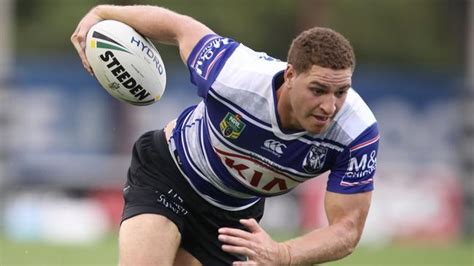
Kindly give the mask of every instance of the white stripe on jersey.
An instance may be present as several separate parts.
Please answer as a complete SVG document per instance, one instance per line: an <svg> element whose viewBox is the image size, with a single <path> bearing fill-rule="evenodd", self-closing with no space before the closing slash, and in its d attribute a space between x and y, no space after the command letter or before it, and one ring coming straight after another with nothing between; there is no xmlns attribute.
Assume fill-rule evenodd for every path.
<svg viewBox="0 0 474 266"><path fill-rule="evenodd" d="M273 83L275 76L286 68L286 62L266 60L265 54L258 53L240 44L232 53L221 57L227 60L223 66L216 60L215 64L222 67L219 72L209 70L208 75L216 78L210 84L200 81L200 95L208 98L197 106L183 121L180 128L182 134L176 145L184 148L183 159L191 166L183 170L190 172L189 176L183 173L191 184L202 179L221 191L227 196L244 199L260 195L275 195L287 192L300 183L325 171L343 167L344 162L337 155L345 152L348 145L358 145L352 142L377 121L368 107L358 94L351 87L344 104L327 131L316 135L310 135L303 131L289 134L283 132L278 125L275 90ZM228 115L241 117L244 127L239 131L232 131L235 135L230 137L224 133L221 124ZM288 151L297 152L278 155L278 157L260 148L267 139L288 144ZM216 195L217 199L212 199L201 191L196 191L212 204L225 209L237 209L219 203L224 201L224 195ZM243 184L248 190L236 191L239 187L236 182ZM213 150L204 145L208 139ZM215 152L220 161L213 162ZM228 182L234 187L227 187ZM210 115L207 108L213 111ZM216 172L225 176L220 177Z"/></svg>
<svg viewBox="0 0 474 266"><path fill-rule="evenodd" d="M252 196L237 191L224 185L224 184L218 176L213 170L212 167L205 167L211 165L204 146L202 123L203 119L202 117L195 118L194 111L187 116L183 125L187 125L180 129L185 132L182 136L182 141L185 141L184 137L188 135L191 131L191 127L200 127L196 131L199 135L200 142L198 143L195 141L186 141L186 146L184 150L186 159L190 164L194 172L202 178L220 190L232 196L245 199L246 198L251 198ZM191 116L194 121L190 124ZM199 158L193 160L190 158ZM200 146L193 145L195 144Z"/></svg>
<svg viewBox="0 0 474 266"><path fill-rule="evenodd" d="M220 99L221 98L217 95L211 90L210 89L208 94L212 96L216 100L218 101L232 110L236 113L238 113L246 120L260 127L261 128L271 132L272 130L272 128L260 123L252 118L241 112L242 111L236 108L232 105Z"/></svg>
<svg viewBox="0 0 474 266"><path fill-rule="evenodd" d="M259 201L255 202L254 202L250 204L244 205L240 207L231 207L219 203L214 199L200 192L193 184L193 183L189 177L184 173L180 167L177 167L181 173L186 179L195 192L205 200L211 204L219 208L226 210L233 211L237 211L247 209ZM169 148L172 155L173 153L176 148L173 137L170 139ZM179 164L176 159L175 156L171 156L173 160L176 165L180 165Z"/></svg>
<svg viewBox="0 0 474 266"><path fill-rule="evenodd" d="M231 151L235 153L238 153L244 156L252 157L262 161L280 171L287 174L291 174L291 178L293 178L297 181L302 182L306 181L308 177L315 176L310 174L297 171L291 168L282 166L270 161L264 157L263 157L258 154L253 152L254 151L244 149L233 144L220 137L220 131L212 126L209 122L208 127L211 133L211 142L214 143L214 147L222 150ZM298 174L300 176L294 176ZM229 148L225 146L231 147Z"/></svg>

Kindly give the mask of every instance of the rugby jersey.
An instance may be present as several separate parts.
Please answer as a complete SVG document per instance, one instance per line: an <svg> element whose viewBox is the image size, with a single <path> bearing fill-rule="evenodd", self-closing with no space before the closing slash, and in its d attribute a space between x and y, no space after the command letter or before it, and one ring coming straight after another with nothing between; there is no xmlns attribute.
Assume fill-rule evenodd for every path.
<svg viewBox="0 0 474 266"><path fill-rule="evenodd" d="M263 197L274 196L289 192L298 185L329 170L330 172L327 184L327 191L347 194L358 193L373 190L373 178L375 172L379 138L377 123L373 113L357 93L351 88L343 105L330 126L324 133L310 135L307 131L289 132L281 128L277 111L276 91L281 84L287 63L271 58L267 54L255 51L231 39L215 35L207 35L200 40L189 56L187 63L192 83L197 86L197 94L204 99L195 106L189 107L179 115L171 138L169 147L177 165L187 180L197 193L211 204L227 210L239 210L249 207Z"/></svg>

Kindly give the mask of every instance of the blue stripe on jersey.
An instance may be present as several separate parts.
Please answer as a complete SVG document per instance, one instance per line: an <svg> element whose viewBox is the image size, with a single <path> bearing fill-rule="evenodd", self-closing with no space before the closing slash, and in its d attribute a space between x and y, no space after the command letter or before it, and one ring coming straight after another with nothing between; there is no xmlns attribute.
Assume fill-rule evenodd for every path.
<svg viewBox="0 0 474 266"><path fill-rule="evenodd" d="M281 129L277 108L276 92L283 82L283 71L273 74L285 67L268 65L269 69L259 74L265 74L264 87L252 83L252 75L258 75L260 71L250 72L248 79L242 80L234 80L234 72L245 71L239 64L255 64L250 60L258 54L233 40L211 34L201 39L191 52L187 63L191 76L191 82L198 87L198 95L205 99L196 109L187 110L179 117L173 136L176 147L175 153L181 157L182 161L179 165L189 182L203 198L216 205L232 208L250 205L258 200L260 195L271 196L287 192L298 184L331 169L327 190L342 193L355 193L372 190L378 141L378 131L375 124L347 146L353 137L347 135L346 129L354 131L352 127L333 128L329 134L309 135L301 131L284 137L275 132L271 120L275 114ZM255 100L251 93L239 94L236 87L247 80L254 87L263 108L245 105L245 102ZM353 123L369 123L365 116L370 111L361 111L362 118ZM219 85L212 86L220 74ZM268 97L273 97L274 106L270 106L272 99L263 100ZM258 115L259 111L266 112L263 116ZM366 128L366 124L362 124L358 129ZM228 60L233 53L236 57ZM262 118L270 115L270 119ZM246 73L241 73L243 78Z"/></svg>
<svg viewBox="0 0 474 266"><path fill-rule="evenodd" d="M234 103L222 96L218 93L212 88L209 89L210 94L207 96L211 96L214 98L218 101L222 101L233 107L235 109L237 109L240 114L244 114L257 122L267 127L271 128L272 125L261 120L248 112L244 109L238 105Z"/></svg>
<svg viewBox="0 0 474 266"><path fill-rule="evenodd" d="M215 152L209 139L204 138L205 142L204 144L207 156L208 156L210 164L215 173L219 176L221 181L223 181L225 185L237 191L251 195L266 196L266 194L263 194L249 188L239 182L230 174L222 163L220 159ZM214 133L209 132L208 127L204 126L204 134L207 136Z"/></svg>
<svg viewBox="0 0 474 266"><path fill-rule="evenodd" d="M230 150L236 153L242 155L240 156L251 158L256 156L257 152L255 151L251 151L245 150L240 144L241 149L237 149L233 146L228 143L225 139L220 136L218 132L211 128L215 136L220 139L220 143ZM283 167L273 166L274 169L279 172L290 176L294 180L298 182L303 182L309 178L315 177L313 175L306 175L302 173L297 172L292 168L293 171L282 168ZM290 155L279 161L289 162L293 161L293 157ZM289 154L300 154L297 152L291 152L290 150ZM300 147L306 147L306 144L301 143ZM259 160L261 164L265 164L263 160ZM265 156L260 155L262 159ZM266 159L267 161L271 161L267 158ZM256 147L260 147L257 144ZM273 161L277 163L275 159ZM261 195L267 195L266 193ZM211 126L213 124L208 124ZM283 142L285 141L281 140L283 144ZM259 134L254 134L257 135ZM259 159L254 159L257 160Z"/></svg>
<svg viewBox="0 0 474 266"><path fill-rule="evenodd" d="M187 118L189 114L193 112L197 106L198 105L193 105L188 107L177 117L176 124L180 126L184 124L183 120L184 121ZM177 130L176 127L173 131L173 136L175 140L179 140L180 138L177 136L180 134L181 130Z"/></svg>
<svg viewBox="0 0 474 266"><path fill-rule="evenodd" d="M350 194L371 191L374 189L373 180L376 168L376 159L378 151L379 135L378 127L377 123L374 123L357 137L339 156L336 163L329 176L327 184L327 190L333 192L346 194Z"/></svg>
<svg viewBox="0 0 474 266"><path fill-rule="evenodd" d="M191 82L198 87L198 95L204 98L206 98L208 90L214 82L227 60L233 52L240 44L231 39L212 34L209 34L202 38L193 49L187 61L188 69L191 76Z"/></svg>
<svg viewBox="0 0 474 266"><path fill-rule="evenodd" d="M301 181L314 177L315 172L309 173L304 170L302 163L306 155L313 145L325 145L312 140L305 142L298 139L290 140L284 140L276 137L273 131L266 130L255 124L249 121L240 113L236 113L227 106L215 100L212 92L207 99L207 112L208 118L207 122L215 129L215 134L220 143L236 153L254 158L258 155L258 160L264 162L269 161L273 164L273 168L279 172L290 176L294 179ZM225 139L219 131L220 123L228 113L237 114L241 117L242 122L246 123L245 129L237 139ZM261 149L267 140L276 141L286 146L281 154L276 155L267 149ZM334 151L327 153L327 158L333 158ZM334 144L341 152L344 149ZM325 140L321 140L321 143L329 143Z"/></svg>
<svg viewBox="0 0 474 266"><path fill-rule="evenodd" d="M212 153L207 152L208 156L212 156L214 160L210 160L212 168L225 183L231 188L235 190L249 195L264 196L274 196L288 192L290 190L287 190L279 194L275 193L266 193L256 190L251 187L245 186L235 179L240 177L234 177L229 173L227 169L223 164L220 159L215 152L209 140L206 144L206 150L212 150ZM285 174L295 181L300 183L304 182L307 178L299 180L294 178L295 174L284 170L279 167L272 167L276 170L281 173ZM239 151L227 144L225 141L220 142L229 149L235 151L235 153L240 155L243 157L253 158L250 154ZM210 129L214 132L209 132L207 127L204 127L206 135L211 134L215 135L218 138L220 138L219 132L215 132L215 129ZM258 162L260 164L264 164L263 160ZM235 165L237 167L241 165ZM256 158L255 161L258 161Z"/></svg>
<svg viewBox="0 0 474 266"><path fill-rule="evenodd" d="M198 175L203 175L193 163L192 159L188 157L189 152L189 148L186 144L186 129L182 127L178 131L177 127L173 132L173 136L176 146L176 152L175 157L179 154L183 155L187 158L180 158L176 160L181 164L178 165L195 188L201 193L210 197L220 204L233 207L241 207L250 204L259 200L261 198L255 198L245 199L233 197L224 193ZM188 120L195 107L192 107L185 110L178 119L184 127L190 127L193 125L202 126L202 120L194 121L188 126Z"/></svg>

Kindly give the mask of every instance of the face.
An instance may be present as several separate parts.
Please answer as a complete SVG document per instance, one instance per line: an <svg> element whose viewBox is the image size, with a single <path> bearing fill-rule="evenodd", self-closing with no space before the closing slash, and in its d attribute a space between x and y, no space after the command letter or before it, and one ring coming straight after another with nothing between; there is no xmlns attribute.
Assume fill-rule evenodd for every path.
<svg viewBox="0 0 474 266"><path fill-rule="evenodd" d="M297 74L290 64L285 72L286 99L284 100L287 104L286 113L282 118L282 123L292 129L305 130L310 133L315 134L321 133L328 128L335 116L342 106L346 98L348 90L351 86L352 69L335 70L314 65L308 71Z"/></svg>

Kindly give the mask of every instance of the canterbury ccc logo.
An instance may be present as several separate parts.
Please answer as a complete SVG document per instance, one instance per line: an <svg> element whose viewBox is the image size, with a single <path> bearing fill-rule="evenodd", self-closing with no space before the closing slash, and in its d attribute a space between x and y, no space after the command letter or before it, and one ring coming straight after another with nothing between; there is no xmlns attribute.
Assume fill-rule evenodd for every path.
<svg viewBox="0 0 474 266"><path fill-rule="evenodd" d="M264 142L264 147L265 147L279 154L283 154L283 148L287 148L288 147L284 144L278 141L271 139L269 139Z"/></svg>

